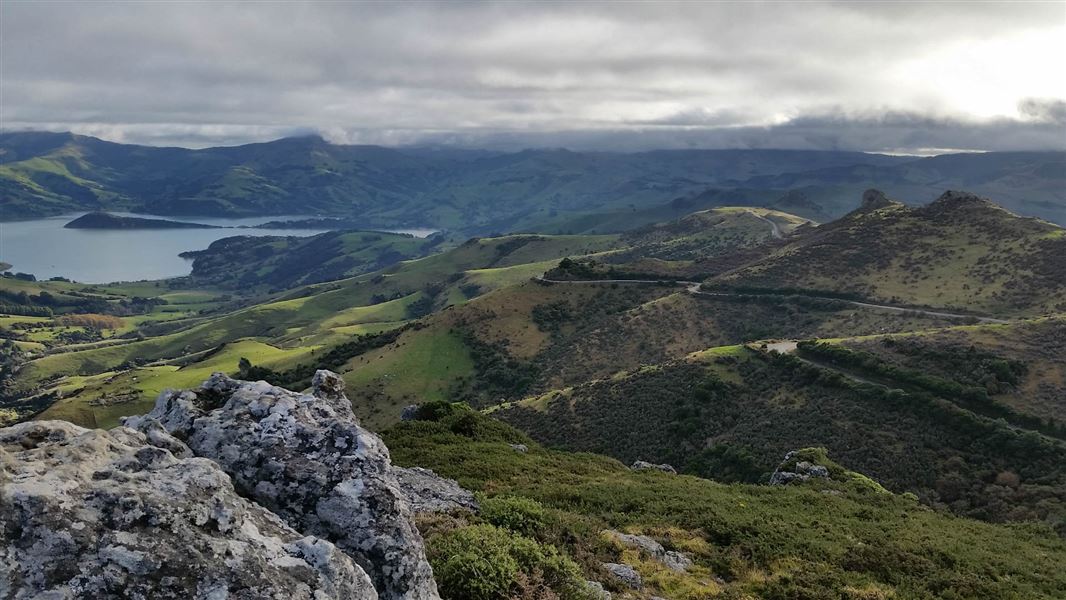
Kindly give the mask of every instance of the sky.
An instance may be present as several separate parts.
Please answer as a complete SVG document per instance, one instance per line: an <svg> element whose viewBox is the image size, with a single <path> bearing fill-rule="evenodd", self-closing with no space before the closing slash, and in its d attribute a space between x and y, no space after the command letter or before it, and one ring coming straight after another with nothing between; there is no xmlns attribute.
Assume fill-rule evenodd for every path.
<svg viewBox="0 0 1066 600"><path fill-rule="evenodd" d="M0 3L0 124L4 131L32 129L76 132L119 142L194 147L238 144L317 132L331 142L392 145L437 144L493 148L553 147L611 150L690 147L840 149L923 154L947 150L1066 149L1066 2L526 2L373 3L369 2L242 3L158 2L25 2L6 0Z"/></svg>

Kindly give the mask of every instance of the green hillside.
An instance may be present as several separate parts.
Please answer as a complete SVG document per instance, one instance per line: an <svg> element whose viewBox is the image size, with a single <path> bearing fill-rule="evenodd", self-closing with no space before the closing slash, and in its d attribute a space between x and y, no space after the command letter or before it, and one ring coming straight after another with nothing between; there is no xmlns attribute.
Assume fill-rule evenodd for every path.
<svg viewBox="0 0 1066 600"><path fill-rule="evenodd" d="M380 427L396 422L403 407L430 398L463 399L479 407L523 397L527 393L579 384L623 370L677 358L712 345L733 344L775 337L803 337L903 331L950 325L952 321L920 315L885 313L837 303L807 300L801 297L758 299L703 298L669 287L638 287L602 285L546 285L528 281L529 274L522 273L522 280L425 318L421 328L405 330L397 339L368 354L355 357L338 367L352 392L356 412L371 426ZM418 364L427 348L436 348L440 340L450 340L440 368L422 369L409 367Z"/></svg>
<svg viewBox="0 0 1066 600"><path fill-rule="evenodd" d="M193 259L192 272L188 278L193 286L209 286L242 291L264 286L277 290L289 289L301 285L341 279L381 269L400 261L419 257L437 250L444 239L439 236L429 240L416 238L412 235L381 232L333 231L309 237L239 236L220 239L206 249L183 253L183 257Z"/></svg>
<svg viewBox="0 0 1066 600"><path fill-rule="evenodd" d="M401 465L427 467L483 494L481 515L422 519L420 525L445 597L469 597L469 585L485 584L486 579L439 575L456 573L446 557L460 550L468 561L498 561L500 555L532 542L544 552L559 552L574 562L570 577L548 578L548 587L564 598L577 597L566 592L570 578L602 581L618 597L660 596L681 600L716 598L898 599L955 598L1055 598L1066 585L1060 565L1066 560L1066 543L1044 527L991 525L930 510L908 497L878 491L868 480L823 460L833 471L833 478L788 486L724 484L684 475L631 471L616 460L596 455L549 450L529 441L523 434L467 411L436 408L417 421L406 422L384 433L394 460ZM647 535L692 559L693 565L685 572L672 571L650 556L619 543L606 530ZM629 564L643 577L645 590L630 596L600 566L605 562ZM529 451L517 453L508 443L525 443ZM496 585L507 586L515 581L505 578Z"/></svg>
<svg viewBox="0 0 1066 600"><path fill-rule="evenodd" d="M120 416L147 410L159 389L178 386L206 364L235 374L239 358L246 358L258 367L281 371L312 366L329 352L366 336L398 328L432 312L539 274L561 257L606 250L617 243L615 236L510 236L470 240L456 248L420 259L392 263L388 268L356 277L301 287L252 303L234 298L230 289L188 287L201 284L211 286L221 274L225 257L240 256L247 238L230 238L205 258L219 261L189 280L119 286L89 286L59 282L31 282L11 279L12 301L27 312L42 311L41 321L32 328L18 316L6 325L0 322L0 332L23 348L8 359L13 367L4 373L4 402L35 395L34 407L53 405L43 416L55 416L81 423L108 426ZM388 251L397 244L427 243L410 237L360 233L339 233L281 242L252 240L250 252L275 243L292 244L247 265L249 279L240 291L247 292L251 281L283 285L285 273L296 275L301 282L313 271L293 267L312 258L324 242L344 244L336 260L343 263ZM92 312L118 313L124 306L146 306L144 313L123 317L122 328L104 331L86 344L70 344L56 338L70 328L57 323L55 313L89 306ZM404 371L418 372L424 356L437 356L449 364L457 344L438 346L436 339L455 339L446 330L441 336L406 347L413 355L399 359ZM411 383L400 388L417 400L427 393L436 398L448 390L445 378L438 384ZM330 367L340 371L355 354L334 353ZM263 352L244 357L233 350L250 341ZM375 382L369 372L351 377L353 381ZM132 305L133 294L144 294L152 299ZM290 386L306 379L299 370ZM385 362L375 368L389 374Z"/></svg>

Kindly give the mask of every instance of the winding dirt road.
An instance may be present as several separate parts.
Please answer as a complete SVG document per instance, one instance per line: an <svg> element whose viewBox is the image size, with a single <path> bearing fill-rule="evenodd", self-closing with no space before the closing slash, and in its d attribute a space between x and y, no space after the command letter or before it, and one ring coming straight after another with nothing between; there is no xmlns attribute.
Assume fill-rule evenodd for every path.
<svg viewBox="0 0 1066 600"><path fill-rule="evenodd" d="M701 283L683 280L645 280L623 279L585 280L553 280L539 276L534 278L536 281L547 284L582 284L586 285L597 284L640 285L669 285L681 287L685 287L685 291L693 295L709 297L768 296L776 296L780 298L780 294L769 294L722 292L712 292L701 289ZM1010 321L987 316L954 313L915 308L886 305L828 297L816 296L804 296L805 298L846 303L855 306L899 313L914 313L934 317L965 320L975 320L980 323L993 324L1006 324Z"/></svg>
<svg viewBox="0 0 1066 600"><path fill-rule="evenodd" d="M780 226L774 221L751 210L747 211L747 212L756 218L765 222L771 226L771 232L773 237L777 239L782 239L784 236Z"/></svg>

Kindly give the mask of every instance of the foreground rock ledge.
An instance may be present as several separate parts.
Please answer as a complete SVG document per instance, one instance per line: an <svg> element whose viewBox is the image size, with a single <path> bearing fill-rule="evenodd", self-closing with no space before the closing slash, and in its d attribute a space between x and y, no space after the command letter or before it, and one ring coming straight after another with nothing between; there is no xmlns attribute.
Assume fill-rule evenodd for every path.
<svg viewBox="0 0 1066 600"><path fill-rule="evenodd" d="M228 476L213 462L198 458L178 458L168 450L151 445L144 435L129 429L89 430L61 421L26 422L0 431L0 598L213 598L372 599L378 597L365 571L330 542L298 533L269 511L237 495ZM167 434L156 432L157 441Z"/></svg>
<svg viewBox="0 0 1066 600"><path fill-rule="evenodd" d="M313 394L299 394L261 382L241 382L216 373L196 391L164 391L149 415L124 419L124 426L107 432L86 430L61 422L29 423L0 431L3 486L0 496L0 597L300 598L439 599L421 537L411 522L411 512L384 443L375 435L359 426L343 393L343 381L334 373L319 371L313 379Z"/></svg>
<svg viewBox="0 0 1066 600"><path fill-rule="evenodd" d="M296 530L331 541L365 569L382 599L435 600L439 597L422 540L411 519L410 508L396 481L388 450L380 438L359 425L344 394L344 380L330 371L318 371L313 378L313 394L300 394L262 382L238 381L216 372L197 391L163 392L148 415L125 419L125 425L149 433L161 427L186 444L196 456L212 459L231 477L238 492L270 510Z"/></svg>

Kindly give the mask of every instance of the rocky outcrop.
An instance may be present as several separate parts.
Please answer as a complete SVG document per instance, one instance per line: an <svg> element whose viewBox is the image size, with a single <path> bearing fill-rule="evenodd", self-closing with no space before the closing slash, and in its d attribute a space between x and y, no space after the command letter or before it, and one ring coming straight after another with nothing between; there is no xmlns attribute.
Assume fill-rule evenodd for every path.
<svg viewBox="0 0 1066 600"><path fill-rule="evenodd" d="M124 427L106 431L84 429L62 421L39 421L0 429L0 598L73 598L246 599L273 598L312 599L373 599L378 597L366 572L331 542L298 533L269 511L237 495L229 477L213 461L191 457L189 449L154 424L143 434Z"/></svg>
<svg viewBox="0 0 1066 600"><path fill-rule="evenodd" d="M807 481L813 478L829 479L830 475L829 471L825 466L819 465L803 460L796 460L797 452L792 450L786 455L784 460L771 476L769 481L769 485L786 485L795 482Z"/></svg>
<svg viewBox="0 0 1066 600"><path fill-rule="evenodd" d="M607 530L603 532L608 536L616 540L623 545L636 549L670 569L676 572L685 572L693 565L692 560L680 552L666 550L664 546L650 537L643 535L628 534L613 530Z"/></svg>
<svg viewBox="0 0 1066 600"><path fill-rule="evenodd" d="M633 463L630 467L631 470L636 471L654 470L672 474L676 474L677 473L675 468L668 464L654 464L646 461L638 460Z"/></svg>
<svg viewBox="0 0 1066 600"><path fill-rule="evenodd" d="M454 480L441 477L429 469L416 467L412 468L393 467L400 488L407 499L412 511L416 514L439 513L447 513L459 511L476 512L479 508L472 492L463 488Z"/></svg>
<svg viewBox="0 0 1066 600"><path fill-rule="evenodd" d="M277 514L295 530L329 540L355 560L367 572L382 599L433 600L439 598L421 538L410 519L411 512L383 442L375 435L359 426L343 393L343 383L335 373L319 371L313 379L313 394L299 394L261 382L242 382L216 373L196 391L163 392L148 415L125 419L125 425L148 433L160 427L187 444L193 454L213 460L231 477L238 492Z"/></svg>

